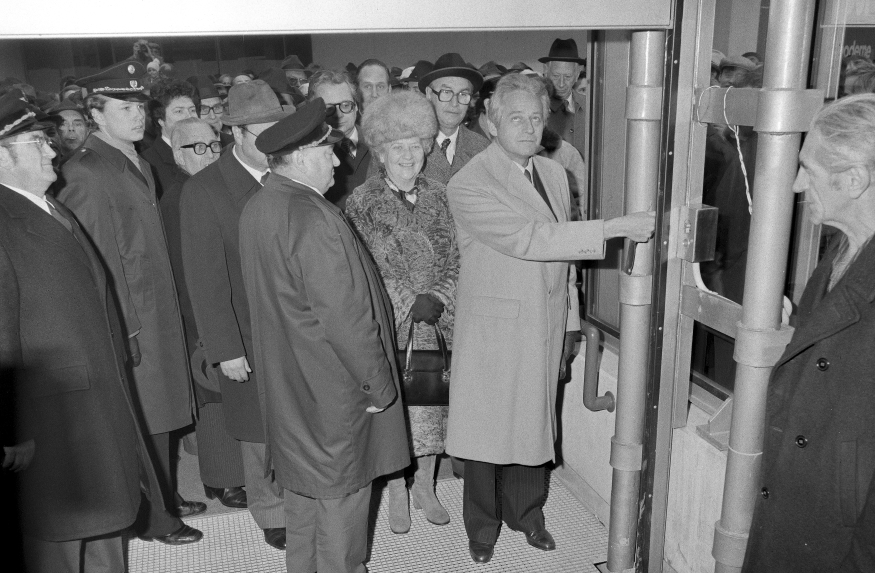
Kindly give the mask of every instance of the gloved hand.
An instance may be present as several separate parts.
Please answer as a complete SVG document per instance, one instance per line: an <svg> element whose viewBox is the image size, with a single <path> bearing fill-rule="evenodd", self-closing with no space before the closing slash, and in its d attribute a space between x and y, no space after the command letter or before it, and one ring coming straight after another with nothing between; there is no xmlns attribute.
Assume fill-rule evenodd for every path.
<svg viewBox="0 0 875 573"><path fill-rule="evenodd" d="M444 309L444 304L429 294L418 294L411 309L411 317L414 322L425 322L426 324L433 325L437 323Z"/></svg>

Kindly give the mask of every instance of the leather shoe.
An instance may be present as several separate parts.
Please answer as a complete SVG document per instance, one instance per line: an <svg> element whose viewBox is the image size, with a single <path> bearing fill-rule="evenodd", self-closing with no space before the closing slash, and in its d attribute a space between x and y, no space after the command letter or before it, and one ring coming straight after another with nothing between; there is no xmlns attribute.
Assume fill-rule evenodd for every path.
<svg viewBox="0 0 875 573"><path fill-rule="evenodd" d="M486 563L490 561L494 552L494 544L483 543L474 541L469 541L469 551L472 558L475 563Z"/></svg>
<svg viewBox="0 0 875 573"><path fill-rule="evenodd" d="M266 543L272 547L279 550L286 550L286 528L269 528L264 530L264 538Z"/></svg>
<svg viewBox="0 0 875 573"><path fill-rule="evenodd" d="M180 528L169 534L161 536L150 537L140 536L139 538L144 541L150 542L154 540L169 545L182 545L196 542L201 540L203 536L202 532L184 523Z"/></svg>
<svg viewBox="0 0 875 573"><path fill-rule="evenodd" d="M183 501L177 508L177 517L188 517L200 514L207 510L206 504L202 502L188 501Z"/></svg>
<svg viewBox="0 0 875 573"><path fill-rule="evenodd" d="M541 530L533 531L525 534L527 542L532 546L543 551L550 551L555 550L556 547L555 542L552 536L545 528Z"/></svg>
<svg viewBox="0 0 875 573"><path fill-rule="evenodd" d="M223 505L230 508L247 508L247 496L246 492L242 487L220 488L215 488L210 486L204 485L204 490L205 494L208 499L217 499Z"/></svg>

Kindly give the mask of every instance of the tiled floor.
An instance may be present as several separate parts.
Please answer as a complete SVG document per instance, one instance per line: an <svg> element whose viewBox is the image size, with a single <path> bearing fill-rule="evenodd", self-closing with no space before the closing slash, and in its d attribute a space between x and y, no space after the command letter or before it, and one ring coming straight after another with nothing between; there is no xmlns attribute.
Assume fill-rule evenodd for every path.
<svg viewBox="0 0 875 573"><path fill-rule="evenodd" d="M368 568L371 573L411 573L476 571L481 573L504 572L596 573L595 563L604 561L607 549L607 532L592 514L585 510L555 477L550 481L550 493L544 510L547 527L556 538L557 550L550 552L537 551L526 543L522 534L504 528L497 543L493 560L485 565L476 565L470 560L462 519L462 481L454 479L439 481L436 492L452 518L449 526L437 527L427 522L421 512L412 508L412 528L407 535L395 535L389 531L385 497L372 511L376 516ZM134 539L129 544L130 573L281 573L285 571L284 554L264 544L261 532L245 510L188 519L187 523L204 531L204 540L189 546L172 547L155 542L149 543Z"/></svg>

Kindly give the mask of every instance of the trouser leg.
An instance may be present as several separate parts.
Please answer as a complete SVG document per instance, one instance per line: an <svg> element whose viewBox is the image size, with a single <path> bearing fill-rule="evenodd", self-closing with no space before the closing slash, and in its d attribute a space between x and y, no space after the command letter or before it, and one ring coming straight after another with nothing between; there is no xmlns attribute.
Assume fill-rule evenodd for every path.
<svg viewBox="0 0 875 573"><path fill-rule="evenodd" d="M316 536L318 505L318 500L299 495L285 489L283 493L286 534L286 565L287 573L312 573L317 570L316 549Z"/></svg>
<svg viewBox="0 0 875 573"><path fill-rule="evenodd" d="M147 449L148 456L154 468L154 472L158 483L150 483L149 500L142 503L135 527L138 534L149 537L154 537L166 535L175 531L182 527L183 523L176 515L178 506L182 501L175 493L175 488L173 484L170 460L170 433L144 435L144 443Z"/></svg>
<svg viewBox="0 0 875 573"><path fill-rule="evenodd" d="M518 531L529 532L544 529L544 518L542 509L546 498L546 475L544 466L505 465L502 470L502 518L510 528Z"/></svg>
<svg viewBox="0 0 875 573"><path fill-rule="evenodd" d="M465 460L464 465L465 476L463 486L463 519L469 540L482 543L494 544L497 540L501 524L501 512L496 494L496 466L489 463L471 460Z"/></svg>
<svg viewBox="0 0 875 573"><path fill-rule="evenodd" d="M370 483L356 492L339 499L318 500L318 511L316 536L317 558L317 570L341 573L366 573L364 562L367 556L367 541L368 519L372 486Z"/></svg>
<svg viewBox="0 0 875 573"><path fill-rule="evenodd" d="M198 458L201 481L205 485L216 488L227 488L244 486L245 480L240 442L229 435L225 427L224 413L221 403L207 403L199 408L199 415L195 430L198 446Z"/></svg>
<svg viewBox="0 0 875 573"><path fill-rule="evenodd" d="M169 431L161 433L145 435L147 447L149 447L161 489L161 496L168 511L174 514L183 501L177 492L172 455L175 459L175 452L171 452L171 436Z"/></svg>
<svg viewBox="0 0 875 573"><path fill-rule="evenodd" d="M285 515L283 499L283 490L276 482L271 474L265 477L264 472L266 449L265 444L239 441L242 456L248 508L253 518L261 529L280 528L285 527Z"/></svg>

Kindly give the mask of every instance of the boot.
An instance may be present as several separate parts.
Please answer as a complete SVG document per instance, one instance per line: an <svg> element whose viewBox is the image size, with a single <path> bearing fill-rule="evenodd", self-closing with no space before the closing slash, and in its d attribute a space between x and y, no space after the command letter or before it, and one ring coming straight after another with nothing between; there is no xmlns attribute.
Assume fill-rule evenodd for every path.
<svg viewBox="0 0 875 573"><path fill-rule="evenodd" d="M423 509L426 519L434 525L447 525L450 521L450 516L435 495L434 477L435 473L435 455L427 455L416 458L417 464L413 486L411 488L411 495L413 499L413 504L416 509Z"/></svg>
<svg viewBox="0 0 875 573"><path fill-rule="evenodd" d="M396 477L388 480L387 484L387 488L389 496L388 503L389 522L391 531L396 534L405 534L410 530L411 522L409 508L409 503L408 492L405 479L402 472L396 473Z"/></svg>

